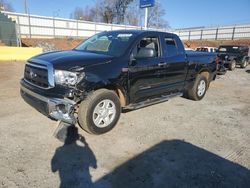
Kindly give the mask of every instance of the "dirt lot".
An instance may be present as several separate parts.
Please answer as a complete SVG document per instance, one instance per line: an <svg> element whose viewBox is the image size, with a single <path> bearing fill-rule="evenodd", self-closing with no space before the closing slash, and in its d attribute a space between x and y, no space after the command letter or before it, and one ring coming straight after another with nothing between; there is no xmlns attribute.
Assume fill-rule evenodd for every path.
<svg viewBox="0 0 250 188"><path fill-rule="evenodd" d="M24 64L19 62L0 62L0 187L60 187L112 187L116 188L121 187L233 187L249 187L250 181L250 65L246 70L238 69L218 78L211 86L204 100L196 102L181 98L176 98L170 101L123 114L116 128L107 134L100 136L89 135L80 129L70 129L72 134L80 134L82 138L71 144L64 144L57 139L53 135L57 123L46 118L23 102L19 95L19 80L22 74Z"/></svg>
<svg viewBox="0 0 250 188"><path fill-rule="evenodd" d="M196 48L200 46L204 46L219 47L221 45L245 45L250 47L250 40L248 39L237 39L235 40L195 40L187 41L183 41L183 43L185 46L186 47L195 49Z"/></svg>
<svg viewBox="0 0 250 188"><path fill-rule="evenodd" d="M54 39L48 39L40 38L42 39L36 38L31 38L33 39L27 38L22 38L22 46L25 47L40 47L45 45L50 46L56 49L61 50L67 50L72 49L74 48L84 40L83 38L81 39L62 38Z"/></svg>

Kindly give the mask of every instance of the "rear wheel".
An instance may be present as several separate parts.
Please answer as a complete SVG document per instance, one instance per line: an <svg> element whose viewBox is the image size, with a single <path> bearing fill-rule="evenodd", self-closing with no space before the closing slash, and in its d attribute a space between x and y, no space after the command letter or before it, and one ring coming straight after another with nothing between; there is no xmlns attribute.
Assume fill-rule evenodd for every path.
<svg viewBox="0 0 250 188"><path fill-rule="evenodd" d="M81 128L88 132L92 134L102 134L107 132L111 130L115 126L119 119L121 111L121 107L119 99L115 92L105 89L101 89L96 91L95 91L91 94L83 101L81 103L79 108L78 117L78 121Z"/></svg>
<svg viewBox="0 0 250 188"><path fill-rule="evenodd" d="M236 67L236 61L234 60L230 63L229 68L229 70L233 71Z"/></svg>
<svg viewBox="0 0 250 188"><path fill-rule="evenodd" d="M245 59L242 65L241 63L241 68L246 68L248 64L248 61L246 60Z"/></svg>
<svg viewBox="0 0 250 188"><path fill-rule="evenodd" d="M188 90L187 95L188 98L196 101L200 100L204 97L208 87L208 82L205 76L199 74L199 76L198 74L195 82L192 88Z"/></svg>

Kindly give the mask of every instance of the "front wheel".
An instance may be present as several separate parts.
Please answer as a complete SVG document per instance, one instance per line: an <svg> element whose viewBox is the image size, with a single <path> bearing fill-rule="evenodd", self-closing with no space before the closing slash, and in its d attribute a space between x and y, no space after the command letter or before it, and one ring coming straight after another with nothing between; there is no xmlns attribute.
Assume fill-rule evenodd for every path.
<svg viewBox="0 0 250 188"><path fill-rule="evenodd" d="M102 134L107 132L111 130L117 123L119 119L121 112L121 107L119 99L116 93L112 91L105 89L102 89L95 91L91 94L83 101L81 103L79 108L78 117L78 121L81 128L88 132L92 134Z"/></svg>
<svg viewBox="0 0 250 188"><path fill-rule="evenodd" d="M195 82L192 88L188 90L187 95L188 98L196 101L200 100L205 96L208 86L208 82L206 78L205 77L205 76L199 74L199 76L198 74Z"/></svg>
<svg viewBox="0 0 250 188"><path fill-rule="evenodd" d="M230 63L229 68L229 70L233 71L236 67L236 61L234 60Z"/></svg>
<svg viewBox="0 0 250 188"><path fill-rule="evenodd" d="M248 64L248 61L246 60L245 59L242 65L241 63L241 68L246 68Z"/></svg>

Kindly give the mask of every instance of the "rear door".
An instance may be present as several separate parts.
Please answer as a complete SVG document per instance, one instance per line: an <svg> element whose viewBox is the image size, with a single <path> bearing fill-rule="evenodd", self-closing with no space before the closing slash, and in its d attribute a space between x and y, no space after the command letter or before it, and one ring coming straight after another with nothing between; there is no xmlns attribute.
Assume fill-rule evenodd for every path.
<svg viewBox="0 0 250 188"><path fill-rule="evenodd" d="M163 51L164 61L166 64L166 69L165 82L168 86L170 91L182 91L184 86L184 81L185 81L188 69L187 62L186 53L185 53L183 45L179 39L174 35L168 34L164 34L162 40L163 38Z"/></svg>

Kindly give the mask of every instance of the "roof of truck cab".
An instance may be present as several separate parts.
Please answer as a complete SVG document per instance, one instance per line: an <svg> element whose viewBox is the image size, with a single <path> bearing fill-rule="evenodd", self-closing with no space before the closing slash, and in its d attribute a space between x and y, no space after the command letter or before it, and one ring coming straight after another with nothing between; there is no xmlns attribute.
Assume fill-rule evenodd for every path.
<svg viewBox="0 0 250 188"><path fill-rule="evenodd" d="M122 33L131 33L136 34L151 33L156 33L154 32L167 34L176 35L173 33L164 32L160 31L148 30L132 30L128 29L130 30L119 30L105 31L106 32L117 33L115 32Z"/></svg>
<svg viewBox="0 0 250 188"><path fill-rule="evenodd" d="M216 48L218 47L206 46L200 46L198 47L196 48Z"/></svg>

